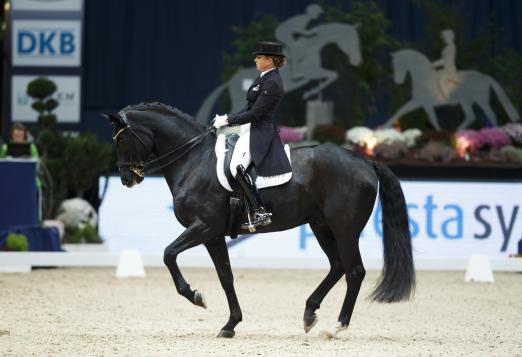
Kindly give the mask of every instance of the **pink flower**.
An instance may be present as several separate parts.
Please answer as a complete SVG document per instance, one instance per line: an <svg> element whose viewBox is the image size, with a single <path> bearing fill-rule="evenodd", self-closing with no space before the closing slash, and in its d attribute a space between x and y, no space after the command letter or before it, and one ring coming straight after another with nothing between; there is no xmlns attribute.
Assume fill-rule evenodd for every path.
<svg viewBox="0 0 522 357"><path fill-rule="evenodd" d="M281 139L284 144L291 143L296 143L302 141L304 137L304 134L292 128L288 127L281 126L280 128L279 126L279 134Z"/></svg>
<svg viewBox="0 0 522 357"><path fill-rule="evenodd" d="M510 144L511 140L509 136L503 129L499 128L483 128L478 132L480 143L481 141L481 147L487 146L491 149L497 149Z"/></svg>

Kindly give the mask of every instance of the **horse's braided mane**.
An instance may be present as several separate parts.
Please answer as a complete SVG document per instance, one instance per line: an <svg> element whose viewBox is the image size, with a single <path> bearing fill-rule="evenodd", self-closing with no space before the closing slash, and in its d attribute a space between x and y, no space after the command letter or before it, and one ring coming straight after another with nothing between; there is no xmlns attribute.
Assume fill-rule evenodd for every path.
<svg viewBox="0 0 522 357"><path fill-rule="evenodd" d="M122 111L147 111L151 110L159 113L173 116L185 119L190 121L194 121L193 117L188 114L183 112L177 108L158 102L154 102L150 103L141 103L137 104L129 105L122 109Z"/></svg>

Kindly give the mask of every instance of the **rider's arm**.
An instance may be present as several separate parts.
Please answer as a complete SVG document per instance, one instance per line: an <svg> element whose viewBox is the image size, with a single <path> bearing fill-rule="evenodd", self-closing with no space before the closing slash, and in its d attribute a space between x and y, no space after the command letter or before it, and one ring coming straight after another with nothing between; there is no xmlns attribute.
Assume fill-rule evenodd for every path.
<svg viewBox="0 0 522 357"><path fill-rule="evenodd" d="M236 113L228 114L228 125L232 126L246 124L261 118L265 114L272 110L273 106L277 105L282 96L282 89L274 80L266 80L260 89L260 92L254 104L250 110L243 111Z"/></svg>
<svg viewBox="0 0 522 357"><path fill-rule="evenodd" d="M432 65L434 68L439 67L443 67L445 63L446 62L442 59L441 59L434 61L432 64Z"/></svg>

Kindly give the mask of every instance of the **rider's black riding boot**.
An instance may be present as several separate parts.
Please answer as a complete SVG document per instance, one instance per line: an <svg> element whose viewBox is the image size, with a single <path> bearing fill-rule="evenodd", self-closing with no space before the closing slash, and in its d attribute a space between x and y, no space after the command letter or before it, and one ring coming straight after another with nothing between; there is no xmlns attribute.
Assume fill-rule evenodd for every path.
<svg viewBox="0 0 522 357"><path fill-rule="evenodd" d="M265 226L271 224L270 213L263 207L264 205L256 187L255 184L242 165L237 165L237 173L235 178L239 183L248 202L249 222L244 223L241 227L244 229L248 229L252 232L255 231L255 227L260 226Z"/></svg>

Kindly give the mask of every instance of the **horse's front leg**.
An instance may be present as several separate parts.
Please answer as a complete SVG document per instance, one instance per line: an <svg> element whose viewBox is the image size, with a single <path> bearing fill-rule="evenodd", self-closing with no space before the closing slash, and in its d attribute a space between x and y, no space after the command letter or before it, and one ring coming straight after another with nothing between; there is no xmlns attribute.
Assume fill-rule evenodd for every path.
<svg viewBox="0 0 522 357"><path fill-rule="evenodd" d="M215 234L211 234L208 227L199 221L197 221L190 226L172 243L165 249L164 256L164 262L171 274L178 293L186 298L195 305L206 308L206 303L203 294L196 290L191 290L189 285L185 280L177 264L177 256L182 252L215 237Z"/></svg>
<svg viewBox="0 0 522 357"><path fill-rule="evenodd" d="M204 243L214 264L221 284L226 294L230 312L230 316L226 325L222 328L217 337L223 337L230 338L235 335L234 327L242 320L242 314L233 284L233 276L230 264L227 246L226 247L225 237L221 236Z"/></svg>

